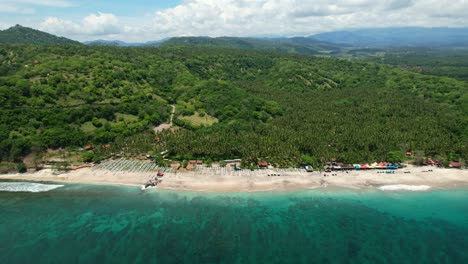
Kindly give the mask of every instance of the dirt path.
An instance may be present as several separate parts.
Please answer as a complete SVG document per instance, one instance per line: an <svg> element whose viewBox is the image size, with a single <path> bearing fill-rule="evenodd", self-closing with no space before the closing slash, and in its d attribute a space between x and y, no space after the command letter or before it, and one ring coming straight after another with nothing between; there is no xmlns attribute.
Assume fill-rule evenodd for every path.
<svg viewBox="0 0 468 264"><path fill-rule="evenodd" d="M160 132L166 129L168 129L172 127L173 125L173 118L175 111L175 105L171 105L172 109L170 117L170 122L168 123L161 124L158 126L154 128L155 133L156 132Z"/></svg>

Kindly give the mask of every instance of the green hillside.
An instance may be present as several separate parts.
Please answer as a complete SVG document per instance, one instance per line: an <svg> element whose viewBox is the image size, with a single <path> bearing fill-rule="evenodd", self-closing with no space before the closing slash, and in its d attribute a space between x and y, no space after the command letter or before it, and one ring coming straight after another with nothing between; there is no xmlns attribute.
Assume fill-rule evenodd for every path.
<svg viewBox="0 0 468 264"><path fill-rule="evenodd" d="M0 29L0 44L28 44L51 45L82 45L78 42L66 38L60 37L30 28L17 25L11 28L1 31Z"/></svg>
<svg viewBox="0 0 468 264"><path fill-rule="evenodd" d="M266 159L281 166L297 165L303 162L318 164L333 157L346 162L398 160L405 151L416 151L426 156L439 156L445 159L467 159L468 125L468 83L449 78L429 76L372 63L348 61L311 56L209 47L118 48L113 47L64 46L1 46L0 54L0 160L17 161L29 153L40 153L48 148L68 148L95 145L95 155L101 158L111 153L147 153L168 150L170 157L177 159L200 158L212 159L243 158L245 167L261 159ZM176 105L174 122L180 129L157 134L161 141L155 143L152 127L168 121L171 109L170 105ZM105 143L112 146L110 151L100 151ZM195 124L190 120L213 120Z"/></svg>
<svg viewBox="0 0 468 264"><path fill-rule="evenodd" d="M227 37L209 38L211 37L176 37L168 40L163 43L162 46L175 45L202 46L231 48L242 49L249 49L267 51L303 54L309 55L320 54L327 54L331 52L336 52L340 51L340 46L335 44L328 43L308 38L283 38L271 39L249 38Z"/></svg>

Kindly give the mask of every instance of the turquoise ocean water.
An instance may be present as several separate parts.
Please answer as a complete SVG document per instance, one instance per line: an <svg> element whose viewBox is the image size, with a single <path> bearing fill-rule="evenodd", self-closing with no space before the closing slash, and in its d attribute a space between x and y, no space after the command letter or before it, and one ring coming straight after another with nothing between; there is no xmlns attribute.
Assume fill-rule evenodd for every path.
<svg viewBox="0 0 468 264"><path fill-rule="evenodd" d="M229 194L176 192L156 190L142 192L138 188L82 185L68 185L50 190L55 186L24 185L20 188L16 185L0 183L0 190L33 190L42 192L14 192L0 191L0 263L468 263L468 190L460 190L420 192L400 192L329 190L325 189L279 193L235 193Z"/></svg>

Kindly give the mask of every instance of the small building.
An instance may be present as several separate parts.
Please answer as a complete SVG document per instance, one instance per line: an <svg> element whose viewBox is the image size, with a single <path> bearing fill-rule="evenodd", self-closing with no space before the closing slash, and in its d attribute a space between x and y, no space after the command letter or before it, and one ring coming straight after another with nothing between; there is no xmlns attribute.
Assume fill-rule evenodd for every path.
<svg viewBox="0 0 468 264"><path fill-rule="evenodd" d="M189 164L196 165L197 163L197 161L195 160L189 160Z"/></svg>
<svg viewBox="0 0 468 264"><path fill-rule="evenodd" d="M196 164L190 164L192 163L188 164L186 167L186 170L191 171L195 170L196 168Z"/></svg>
<svg viewBox="0 0 468 264"><path fill-rule="evenodd" d="M458 162L452 161L449 163L449 167L452 168L456 168L460 169L462 166L461 162Z"/></svg>
<svg viewBox="0 0 468 264"><path fill-rule="evenodd" d="M407 157L408 156L413 156L413 153L409 151L405 153Z"/></svg>
<svg viewBox="0 0 468 264"><path fill-rule="evenodd" d="M266 161L260 161L259 163L258 161L258 166L261 168L267 168L268 166L268 162Z"/></svg>
<svg viewBox="0 0 468 264"><path fill-rule="evenodd" d="M314 171L312 166L311 165L308 165L304 166L304 169L308 172L313 172Z"/></svg>
<svg viewBox="0 0 468 264"><path fill-rule="evenodd" d="M177 162L171 162L171 165L170 163L171 168L175 171L179 170L181 168L181 164Z"/></svg>
<svg viewBox="0 0 468 264"><path fill-rule="evenodd" d="M203 161L201 160L196 160L196 164L198 165L202 165L203 163Z"/></svg>
<svg viewBox="0 0 468 264"><path fill-rule="evenodd" d="M426 162L427 165L434 166L439 166L441 165L441 161L436 159L428 158Z"/></svg>
<svg viewBox="0 0 468 264"><path fill-rule="evenodd" d="M109 144L108 144L104 145L105 150L106 149L108 149L112 146Z"/></svg>
<svg viewBox="0 0 468 264"><path fill-rule="evenodd" d="M361 164L360 167L361 170L366 170L370 169L370 165L366 163L365 164Z"/></svg>
<svg viewBox="0 0 468 264"><path fill-rule="evenodd" d="M84 150L89 151L93 149L93 146L92 145L88 145L84 147Z"/></svg>
<svg viewBox="0 0 468 264"><path fill-rule="evenodd" d="M331 169L336 171L337 170L342 170L342 166L338 164L336 164L332 166Z"/></svg>
<svg viewBox="0 0 468 264"><path fill-rule="evenodd" d="M386 169L387 168L387 164L383 162L379 162L376 167L378 169Z"/></svg>

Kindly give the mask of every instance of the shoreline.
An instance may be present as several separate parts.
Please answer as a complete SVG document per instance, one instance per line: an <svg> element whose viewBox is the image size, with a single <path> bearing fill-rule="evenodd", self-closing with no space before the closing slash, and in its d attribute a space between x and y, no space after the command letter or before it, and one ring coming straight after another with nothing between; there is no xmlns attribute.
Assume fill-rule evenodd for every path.
<svg viewBox="0 0 468 264"><path fill-rule="evenodd" d="M222 171L215 168L192 172L180 173L165 173L161 183L155 189L182 191L209 192L251 192L308 190L319 188L342 188L359 190L376 189L383 186L387 186L381 191L396 190L421 191L439 189L454 189L468 186L468 170L437 168L430 167L432 171L427 171L427 167L410 166L404 170L412 173L405 173L401 170L397 170L394 174L385 174L372 171L332 172L338 176L329 176L325 177L317 172L309 173L299 169L242 171L238 172L230 171ZM57 173L49 169L21 174L17 173L0 175L0 180L16 180L25 181L81 184L102 185L115 185L137 187L144 185L155 172L127 172L123 171L115 172L103 169L84 168L62 173ZM281 174L281 176L266 176L272 173Z"/></svg>

